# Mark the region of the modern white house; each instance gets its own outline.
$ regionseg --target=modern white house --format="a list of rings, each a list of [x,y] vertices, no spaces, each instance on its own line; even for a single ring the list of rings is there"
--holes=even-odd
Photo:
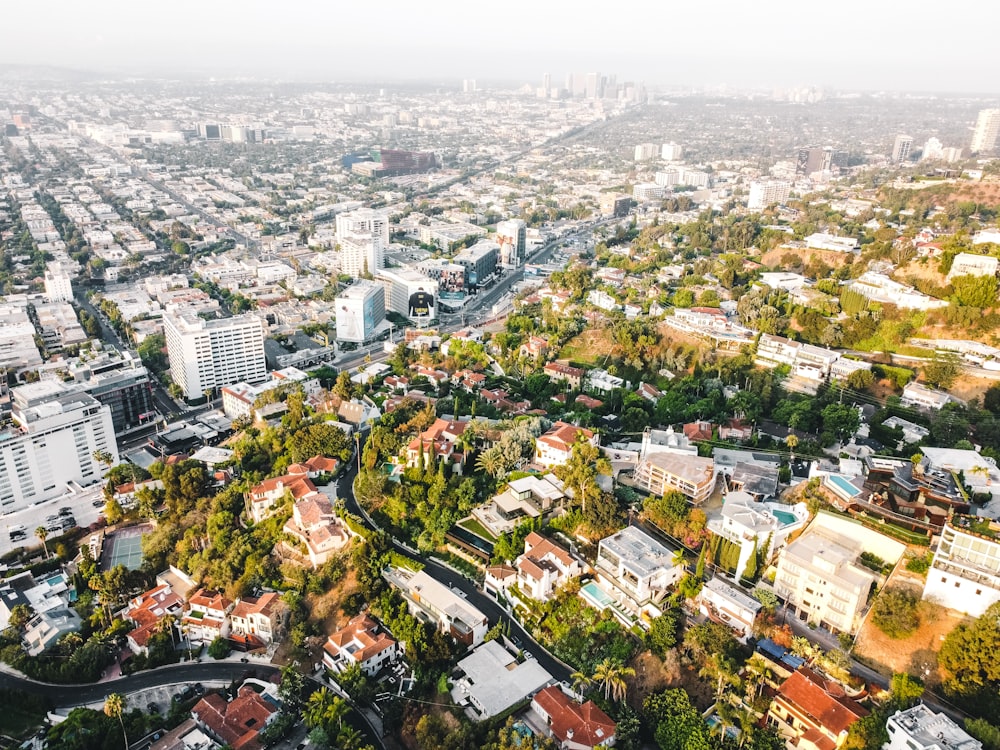
[[[497,715],[518,703],[532,696],[538,691],[554,682],[554,678],[532,657],[520,659],[506,649],[499,640],[490,640],[480,645],[458,663],[457,668],[464,675],[455,681],[451,694],[452,699],[456,704],[467,706],[467,714],[474,720],[484,720]]]
[[[716,576],[705,583],[698,595],[697,600],[699,611],[711,620],[722,623],[734,630],[737,637],[744,644],[752,634],[755,621],[761,610],[761,604],[739,588]]]
[[[735,572],[737,578],[742,575],[751,556],[757,554],[766,559],[784,547],[789,535],[803,528],[808,523],[809,515],[804,502],[793,506],[770,502],[758,502],[746,492],[729,492],[724,499],[724,503],[719,515],[708,519],[707,527],[710,532],[740,546],[740,553]]]
[[[596,565],[598,579],[619,605],[634,615],[654,617],[661,613],[658,605],[684,574],[683,568],[675,564],[670,550],[643,531],[635,527],[629,526],[601,540],[599,544]]]
[[[449,587],[439,582],[423,571],[415,572],[402,568],[387,568],[382,576],[401,593],[412,615],[435,626],[444,633],[450,635],[457,641],[469,647],[474,647],[482,643],[488,629],[488,619],[481,611]]]
[[[936,713],[922,703],[904,711],[897,711],[888,718],[886,726],[890,741],[883,746],[883,750],[982,750],[982,743],[973,738],[951,719],[944,714]]]

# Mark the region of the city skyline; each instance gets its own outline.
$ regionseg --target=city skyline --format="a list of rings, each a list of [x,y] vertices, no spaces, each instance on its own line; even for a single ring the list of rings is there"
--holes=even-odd
[[[855,0],[840,5],[835,18],[780,0],[763,9],[743,5],[725,8],[675,7],[660,21],[628,15],[592,17],[565,4],[531,5],[519,0],[505,7],[503,18],[481,18],[451,1],[435,4],[433,17],[424,8],[391,1],[374,17],[361,7],[292,7],[280,15],[260,1],[198,5],[186,0],[153,18],[118,0],[101,0],[85,5],[58,1],[43,8],[24,3],[6,10],[9,27],[23,30],[6,41],[0,64],[45,65],[125,76],[192,75],[307,80],[371,81],[463,79],[539,83],[547,72],[560,87],[567,73],[599,71],[650,85],[760,87],[811,86],[868,90],[927,91],[988,94],[998,91],[992,73],[1000,59],[994,48],[968,35],[942,35],[933,40],[933,54],[920,54],[915,41],[926,38],[925,18],[898,14],[893,6],[863,5]],[[846,29],[840,19],[858,19]]]

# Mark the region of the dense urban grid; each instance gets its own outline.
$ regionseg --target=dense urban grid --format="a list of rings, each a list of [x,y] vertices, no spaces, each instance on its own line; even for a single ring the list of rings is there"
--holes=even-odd
[[[284,748],[781,750],[1000,750],[1000,159],[1000,104],[985,98],[800,88],[765,91],[660,89],[605,73],[546,74],[516,89],[465,80],[446,87],[130,80],[8,69],[0,79],[0,419],[0,685],[3,746],[176,750]]]

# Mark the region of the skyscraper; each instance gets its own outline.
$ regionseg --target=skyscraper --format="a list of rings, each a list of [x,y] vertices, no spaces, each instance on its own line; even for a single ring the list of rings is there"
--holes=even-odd
[[[267,376],[264,349],[264,331],[261,319],[251,314],[213,320],[205,320],[189,312],[163,316],[171,379],[181,388],[185,399],[202,398],[206,390],[218,388],[240,382],[254,383],[261,382]]]
[[[900,163],[908,161],[913,143],[913,139],[910,135],[900,134],[895,137],[891,158],[893,162]]]
[[[1000,133],[1000,109],[993,108],[980,110],[973,133],[971,144],[971,151],[975,153],[982,153],[994,150]]]
[[[341,247],[341,273],[357,277],[366,273],[372,273],[384,265],[383,258],[385,249],[389,242],[389,219],[386,213],[367,208],[336,215],[336,234]]]
[[[517,218],[509,221],[499,222],[496,227],[497,242],[500,246],[501,263],[505,266],[518,266],[525,257],[526,245],[526,222]]]

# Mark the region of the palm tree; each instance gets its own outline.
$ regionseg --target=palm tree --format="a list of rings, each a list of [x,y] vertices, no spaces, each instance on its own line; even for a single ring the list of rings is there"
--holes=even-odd
[[[334,743],[339,750],[358,750],[362,747],[364,736],[359,730],[348,725],[341,728],[337,734]]]
[[[736,671],[736,666],[733,660],[720,653],[710,654],[706,660],[704,666],[699,672],[700,676],[715,680],[715,700],[717,704],[722,698],[727,686],[738,684],[738,677]]]
[[[330,728],[335,722],[340,730],[343,726],[343,720],[349,710],[348,704],[341,698],[335,695],[324,687],[311,694],[307,703],[304,714],[307,726],[313,727],[321,727],[329,733]]]
[[[587,675],[579,671],[571,673],[570,678],[574,691],[581,694],[591,685],[591,680]]]
[[[36,537],[39,538],[43,545],[43,548],[45,552],[46,559],[50,558],[47,548],[46,541],[48,534],[47,530],[44,526],[40,526],[36,528],[35,533]]]
[[[499,478],[504,472],[505,468],[505,463],[499,449],[494,447],[481,452],[476,463],[476,468],[481,471],[490,475],[495,479]]]
[[[786,435],[785,442],[786,446],[789,448],[790,454],[789,462],[794,464],[794,452],[799,443],[799,440],[797,436],[793,434]]]
[[[634,668],[624,666],[609,659],[605,659],[596,666],[592,677],[593,681],[603,685],[606,699],[618,702],[624,701],[627,691],[626,677],[635,676]]]
[[[104,713],[110,717],[117,718],[121,725],[125,749],[128,750],[129,745],[123,720],[123,714],[126,703],[125,697],[119,693],[113,693],[107,696],[104,705]]]

